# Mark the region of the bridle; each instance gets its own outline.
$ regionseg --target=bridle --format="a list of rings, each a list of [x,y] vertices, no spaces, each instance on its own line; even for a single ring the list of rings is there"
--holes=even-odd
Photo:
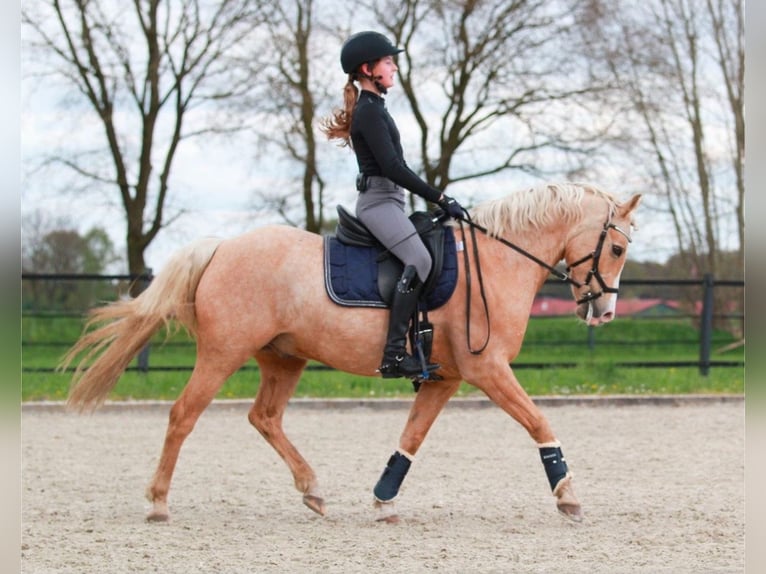
[[[628,233],[615,224],[611,223],[612,212],[605,223],[599,237],[595,250],[571,264],[566,268],[565,281],[579,288],[589,284],[594,277],[602,289],[597,292],[589,291],[580,299],[576,301],[577,305],[588,303],[600,297],[606,293],[615,294],[619,292],[619,288],[608,286],[602,276],[598,268],[605,239],[610,228],[620,233],[631,243],[632,239]],[[570,273],[572,269],[592,259],[593,263],[591,268],[588,272],[585,279],[582,283],[577,281],[571,277]]]
[[[471,283],[470,268],[467,251],[464,251],[467,293],[466,298],[466,328],[468,349],[473,354],[479,354],[488,346],[490,334],[489,312],[485,294],[479,258],[479,253],[475,238],[475,229],[479,231],[512,249],[541,266],[562,281],[579,289],[589,284],[594,277],[602,289],[596,292],[590,291],[575,302],[578,306],[595,300],[606,294],[616,294],[620,290],[616,287],[611,287],[607,285],[600,272],[599,267],[600,259],[608,231],[612,229],[621,233],[631,244],[632,240],[629,233],[612,223],[613,209],[610,209],[609,215],[603,226],[595,249],[591,252],[566,267],[565,272],[557,269],[524,249],[501,237],[493,235],[484,227],[472,221],[469,213],[464,210],[464,217],[458,220],[465,245],[465,231],[462,224],[465,223],[471,228],[472,242],[481,295],[487,322],[487,333],[485,342],[478,350],[471,347],[470,327]],[[592,259],[592,265],[583,282],[574,279],[571,274],[572,269]]]

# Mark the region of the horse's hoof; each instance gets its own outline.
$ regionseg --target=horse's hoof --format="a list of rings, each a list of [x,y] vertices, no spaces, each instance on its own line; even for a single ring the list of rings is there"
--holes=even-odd
[[[303,496],[303,504],[313,511],[322,516],[324,516],[326,512],[326,506],[323,498],[313,495],[307,494]]]
[[[557,485],[553,492],[557,499],[557,507],[559,512],[563,515],[575,522],[581,522],[583,519],[582,509],[578,500],[574,493],[572,485],[572,474],[567,474]]]
[[[375,521],[390,524],[397,524],[400,520],[398,514],[396,513],[395,506],[393,501],[387,502],[377,501],[376,499],[374,506],[376,513]]]
[[[146,520],[148,522],[169,522],[169,514],[166,512],[156,511],[152,511],[147,515]]]
[[[557,507],[560,514],[566,517],[574,522],[582,522],[583,518],[582,507],[578,504],[565,504],[558,504]]]

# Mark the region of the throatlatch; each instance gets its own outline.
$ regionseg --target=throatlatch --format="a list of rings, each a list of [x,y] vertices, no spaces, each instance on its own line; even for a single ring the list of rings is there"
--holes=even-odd
[[[556,442],[540,444],[538,446],[542,462],[552,491],[555,491],[556,487],[561,480],[567,476],[568,472],[568,468],[559,443],[557,440]]]
[[[411,466],[412,457],[398,449],[390,458],[373,492],[376,499],[381,502],[389,502],[397,496],[402,483]]]

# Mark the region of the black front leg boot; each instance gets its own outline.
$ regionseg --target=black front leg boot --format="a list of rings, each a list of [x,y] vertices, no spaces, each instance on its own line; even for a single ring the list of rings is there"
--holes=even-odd
[[[406,353],[406,343],[410,320],[417,308],[418,301],[423,285],[419,280],[414,266],[406,266],[399,280],[393,297],[390,314],[387,340],[381,365],[378,370],[384,378],[397,378],[401,377],[412,378],[427,378],[429,373],[439,368],[439,364],[428,364],[424,367],[419,359]]]

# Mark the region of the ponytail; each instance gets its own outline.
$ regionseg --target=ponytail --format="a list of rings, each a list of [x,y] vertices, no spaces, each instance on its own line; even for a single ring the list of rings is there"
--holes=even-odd
[[[350,132],[351,128],[351,122],[356,105],[359,92],[357,87],[354,83],[355,74],[348,75],[348,80],[343,89],[344,109],[337,108],[333,111],[331,116],[322,120],[320,124],[321,131],[331,140],[336,139],[341,141],[339,145],[352,147],[351,136]]]

